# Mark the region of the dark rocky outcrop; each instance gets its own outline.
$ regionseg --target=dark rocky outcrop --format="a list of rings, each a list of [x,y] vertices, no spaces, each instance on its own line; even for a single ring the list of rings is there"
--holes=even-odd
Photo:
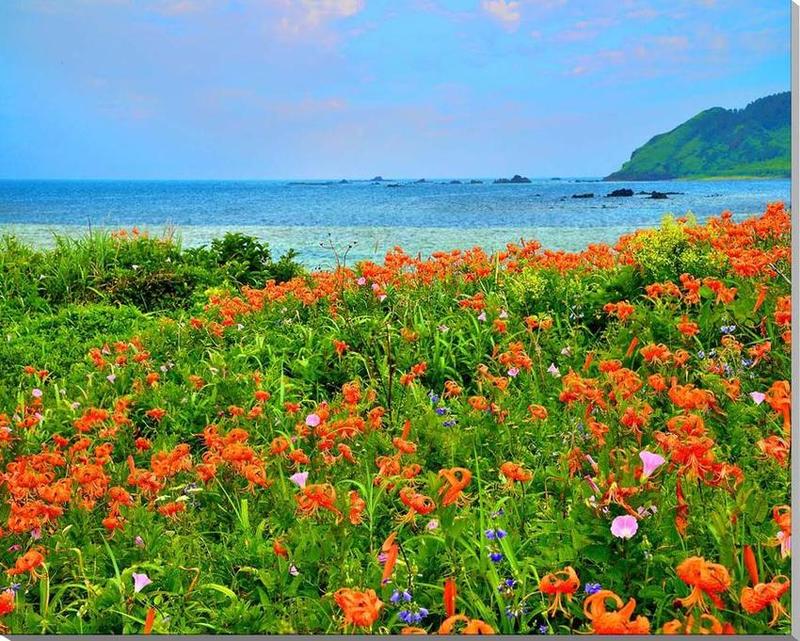
[[[609,193],[606,197],[631,197],[635,194],[633,190],[628,188],[623,188],[617,189]]]
[[[504,178],[496,179],[493,184],[518,184],[531,183],[531,180],[529,178],[516,174],[510,179]]]
[[[572,199],[587,199],[594,198],[594,193],[590,192],[586,193],[573,194]]]

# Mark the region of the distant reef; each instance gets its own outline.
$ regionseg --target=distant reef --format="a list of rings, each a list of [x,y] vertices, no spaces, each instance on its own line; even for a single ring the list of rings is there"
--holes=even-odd
[[[759,98],[742,109],[711,108],[700,113],[669,132],[657,135],[632,153],[630,160],[623,164],[622,168],[606,177],[607,181],[641,181],[686,178],[789,177],[791,172],[791,96],[790,91]]]
[[[531,181],[529,178],[516,174],[511,178],[501,178],[494,180],[494,184],[517,184],[530,183]]]

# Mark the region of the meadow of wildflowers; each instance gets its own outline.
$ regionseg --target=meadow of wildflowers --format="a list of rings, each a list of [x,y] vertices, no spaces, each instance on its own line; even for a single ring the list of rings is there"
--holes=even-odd
[[[383,261],[306,274],[290,266],[247,280],[247,268],[213,283],[186,267],[194,285],[173,306],[145,296],[148,283],[174,283],[146,261],[148,248],[172,253],[169,242],[123,233],[105,241],[113,251],[143,257],[109,288],[101,270],[61,269],[95,283],[76,300],[73,286],[57,301],[47,295],[66,278],[41,275],[3,254],[3,344],[0,348],[1,566],[0,620],[4,631],[18,633],[604,633],[787,633],[790,578],[790,217],[777,202],[759,216],[735,221],[728,211],[702,225],[684,217],[575,254],[545,251],[535,242],[513,244],[495,256],[479,250],[442,252],[421,260],[394,249]],[[137,283],[125,300],[112,299],[121,283]]]

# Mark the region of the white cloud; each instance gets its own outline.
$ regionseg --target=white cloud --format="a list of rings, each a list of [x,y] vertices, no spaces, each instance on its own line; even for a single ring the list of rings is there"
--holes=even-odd
[[[277,24],[279,32],[282,36],[291,38],[319,32],[324,29],[325,25],[334,20],[351,17],[363,10],[366,0],[280,0],[281,9],[278,14],[282,14]]]
[[[309,24],[316,25],[325,20],[331,18],[340,18],[352,16],[356,14],[362,10],[364,6],[364,0],[302,0],[302,5],[304,12],[304,17]]]
[[[518,25],[521,18],[519,1],[495,0],[483,0],[482,4],[482,8],[494,18],[510,29],[515,29]]]

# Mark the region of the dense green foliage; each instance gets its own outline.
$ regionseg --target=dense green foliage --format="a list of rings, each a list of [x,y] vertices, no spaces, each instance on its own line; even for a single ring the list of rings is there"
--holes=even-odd
[[[785,92],[758,99],[741,110],[728,110],[717,107],[702,112],[669,132],[658,135],[636,150],[620,170],[609,175],[605,180],[662,180],[680,178],[730,177],[789,177],[791,164],[791,93]]]
[[[185,249],[173,238],[152,238],[144,234],[110,233],[99,231],[77,239],[57,235],[53,249],[36,250],[25,245],[12,236],[0,237],[0,321],[12,314],[55,311],[63,305],[94,303],[134,306],[144,312],[186,310],[208,287],[225,285],[238,286],[265,282],[271,279],[283,283],[302,272],[292,250],[274,262],[268,244],[238,233],[229,233],[207,246]]]
[[[393,250],[382,263],[300,274],[289,256],[273,263],[266,246],[232,235],[202,250],[183,251],[172,242],[133,236],[62,241],[44,253],[7,239],[0,255],[0,632],[79,634],[309,633],[491,630],[503,633],[621,633],[715,630],[755,633],[788,633],[788,555],[790,342],[789,215],[774,203],[763,216],[736,223],[726,214],[703,225],[684,217],[575,254],[544,251],[533,241],[490,256],[478,249],[421,259]]]

